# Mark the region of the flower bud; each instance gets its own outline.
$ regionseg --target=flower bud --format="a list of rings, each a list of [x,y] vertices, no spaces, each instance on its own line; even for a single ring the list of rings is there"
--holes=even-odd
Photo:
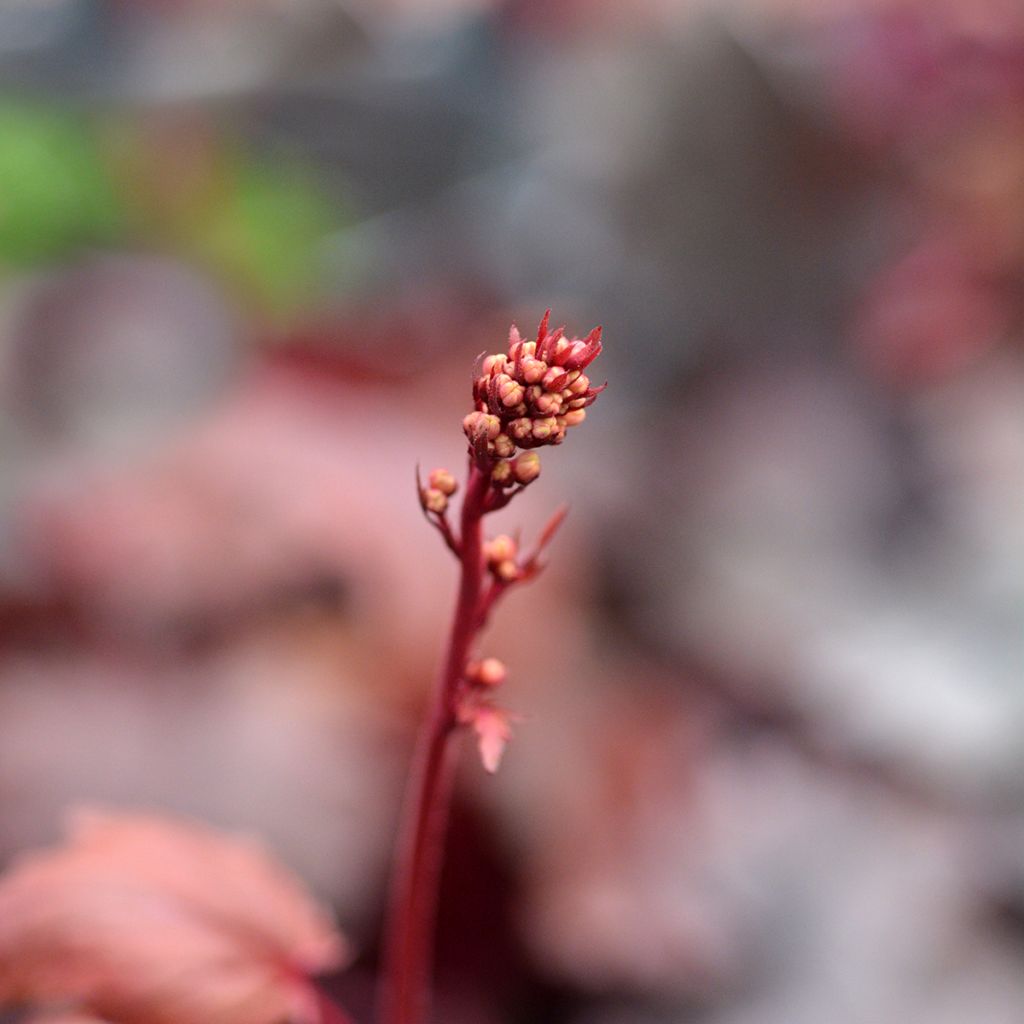
[[[525,416],[511,421],[507,426],[507,433],[515,440],[520,441],[529,438],[532,434],[533,421]]]
[[[514,476],[511,462],[507,461],[500,461],[493,466],[491,472],[491,479],[493,483],[500,487],[510,486],[514,481]]]
[[[538,396],[534,402],[534,405],[537,411],[545,415],[552,415],[556,413],[560,410],[562,403],[560,395],[545,392]]]
[[[474,681],[486,686],[493,687],[501,685],[507,677],[507,669],[502,661],[494,657],[487,657],[475,665]]]
[[[514,476],[517,482],[523,486],[535,480],[541,473],[541,463],[539,453],[530,451],[522,454],[516,458],[512,464]]]
[[[575,361],[585,358],[588,351],[588,346],[586,342],[582,340],[578,340],[573,342],[567,355],[566,362]]]
[[[502,562],[516,559],[517,547],[515,540],[509,536],[502,533],[485,545],[485,555],[489,564],[496,565]]]
[[[548,365],[544,362],[533,357],[523,358],[521,369],[521,375],[523,380],[529,384],[535,384],[543,379],[544,375],[548,372]]]
[[[423,496],[423,505],[427,510],[438,514],[442,513],[447,509],[448,499],[446,495],[439,490],[432,487],[425,490]]]
[[[552,391],[556,391],[560,390],[566,377],[566,371],[562,368],[558,366],[552,366],[545,374],[543,378],[543,384],[545,388]]]
[[[583,422],[586,417],[586,411],[582,408],[577,409],[572,409],[566,412],[562,418],[567,427],[577,425]]]
[[[516,406],[523,402],[525,395],[525,390],[522,384],[506,375],[502,374],[497,378],[498,382],[498,395],[503,405],[507,407]]]
[[[505,356],[500,354],[493,354],[486,357],[483,362],[482,367],[483,374],[486,376],[493,374],[506,372],[507,361]]]
[[[500,458],[509,458],[515,454],[515,445],[511,438],[506,434],[499,434],[492,443],[493,449],[493,454]]]
[[[569,339],[562,337],[557,342],[554,348],[551,361],[557,364],[562,365],[572,350],[573,344]]]
[[[457,491],[458,485],[454,477],[447,469],[442,468],[438,468],[431,471],[428,478],[429,487],[441,492],[444,496],[451,496]]]
[[[515,561],[511,560],[506,560],[497,564],[493,570],[495,575],[502,581],[506,583],[514,582],[519,577],[519,569]]]
[[[488,440],[494,440],[501,431],[501,420],[496,416],[480,412],[473,412],[463,418],[463,430],[471,441],[482,431]]]
[[[532,420],[531,434],[533,439],[541,441],[545,440],[553,434],[557,429],[557,423],[554,417],[547,417]]]

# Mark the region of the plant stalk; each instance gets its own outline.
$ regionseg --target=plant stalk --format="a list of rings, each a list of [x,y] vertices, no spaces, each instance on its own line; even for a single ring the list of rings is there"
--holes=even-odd
[[[460,581],[447,650],[417,742],[402,814],[385,934],[379,1024],[423,1024],[428,1013],[438,890],[457,757],[455,700],[475,636],[479,628],[483,578],[482,525],[490,479],[472,460],[461,512],[460,551]]]

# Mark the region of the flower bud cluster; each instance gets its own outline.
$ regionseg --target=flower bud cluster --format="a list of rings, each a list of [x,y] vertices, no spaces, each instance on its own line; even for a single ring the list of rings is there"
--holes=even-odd
[[[517,560],[518,548],[516,541],[508,535],[499,535],[485,545],[484,554],[487,565],[491,573],[502,583],[511,583],[518,579],[520,572]]]
[[[453,475],[447,469],[440,468],[430,471],[427,486],[420,489],[420,498],[422,507],[427,511],[440,515],[447,510],[449,498],[457,492],[458,485]]]
[[[485,356],[481,373],[473,384],[474,411],[462,421],[465,433],[478,454],[495,460],[511,460],[517,450],[561,444],[569,428],[582,423],[586,416],[586,410],[605,386],[593,387],[584,371],[601,352],[600,326],[583,339],[565,337],[561,328],[549,332],[549,313],[545,314],[535,341],[523,341],[515,327],[511,328],[508,353]],[[492,479],[500,486],[530,483],[540,472],[539,457],[529,451],[503,469],[500,461],[492,469]]]

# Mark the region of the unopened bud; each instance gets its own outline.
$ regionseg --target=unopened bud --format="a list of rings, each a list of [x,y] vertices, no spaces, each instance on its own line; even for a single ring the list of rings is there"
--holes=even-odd
[[[486,686],[495,687],[501,685],[507,677],[507,669],[502,661],[494,657],[488,657],[479,662],[475,667],[475,681]]]
[[[560,390],[566,377],[566,371],[561,367],[557,366],[553,366],[548,369],[543,378],[543,384],[546,389],[551,390]]]
[[[499,354],[489,355],[483,360],[482,369],[484,375],[490,375],[496,373],[502,373],[506,371],[506,356]]]
[[[516,406],[523,402],[525,395],[525,390],[523,385],[506,375],[502,375],[497,378],[498,382],[498,395],[502,402],[507,407]]]
[[[525,416],[511,421],[506,428],[509,435],[515,440],[520,441],[529,438],[532,434],[533,421]]]
[[[567,356],[567,362],[572,360],[581,359],[586,354],[588,347],[585,341],[579,340],[573,342]]]
[[[431,487],[424,492],[423,499],[423,503],[425,508],[430,511],[438,514],[442,513],[447,509],[448,499],[446,495],[440,490]]]
[[[521,375],[523,380],[529,384],[535,384],[543,379],[544,375],[548,372],[548,366],[544,361],[529,357],[523,359],[521,369]]]
[[[538,412],[546,415],[555,414],[560,410],[562,403],[560,395],[548,392],[544,392],[535,399],[534,405]]]
[[[531,430],[532,437],[536,440],[546,440],[557,428],[557,423],[554,417],[548,417],[533,420]]]
[[[511,560],[506,560],[497,564],[493,570],[496,576],[505,583],[510,583],[515,581],[519,575],[519,569],[515,561]]]
[[[515,459],[512,465],[515,478],[519,484],[526,485],[534,480],[540,475],[541,469],[540,455],[536,452],[525,452]]]
[[[511,438],[506,434],[499,434],[492,443],[493,447],[493,454],[501,458],[509,458],[515,454],[515,445]]]
[[[501,420],[496,416],[480,412],[473,412],[463,418],[463,429],[469,439],[473,441],[479,433],[483,432],[488,440],[494,440],[501,431]]]
[[[510,486],[514,480],[514,476],[511,462],[507,461],[500,461],[493,466],[491,472],[491,479],[493,483],[500,487]]]
[[[577,376],[573,379],[567,382],[568,387],[574,395],[581,395],[589,389],[590,385],[590,381],[587,376],[577,371]]]
[[[515,559],[517,551],[517,546],[515,541],[511,536],[501,534],[486,544],[485,554],[489,564],[496,565],[502,562]]]
[[[552,362],[562,364],[569,354],[574,344],[568,339],[563,337],[558,340],[552,356]]]
[[[583,408],[568,410],[562,418],[567,427],[577,425],[583,422],[586,417],[586,412]]]
[[[454,477],[447,469],[441,468],[436,468],[429,474],[428,481],[430,488],[440,491],[444,496],[451,496],[457,491],[458,485]]]

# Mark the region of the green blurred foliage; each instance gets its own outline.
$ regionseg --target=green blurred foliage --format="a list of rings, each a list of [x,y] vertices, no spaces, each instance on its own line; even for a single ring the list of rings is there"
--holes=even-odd
[[[19,269],[63,257],[70,250],[83,245],[104,244],[116,238],[123,226],[123,214],[94,135],[81,117],[28,104],[0,100],[0,263]]]
[[[272,312],[287,313],[314,297],[318,286],[320,245],[325,234],[340,223],[340,211],[314,186],[302,168],[247,159],[239,160],[232,184],[221,201],[195,228],[194,244],[200,254],[242,286],[256,294]]]
[[[201,262],[271,314],[288,315],[316,298],[321,275],[319,261],[323,236],[344,222],[344,212],[318,186],[310,170],[297,161],[249,153],[218,137],[215,143],[225,174],[213,197],[187,197],[175,218],[161,220],[141,216],[130,176],[134,168],[117,146],[118,135],[80,115],[35,103],[0,99],[0,265],[17,271],[66,259],[82,246],[139,245],[173,252],[182,258]],[[146,133],[127,128],[136,145],[146,147]]]

